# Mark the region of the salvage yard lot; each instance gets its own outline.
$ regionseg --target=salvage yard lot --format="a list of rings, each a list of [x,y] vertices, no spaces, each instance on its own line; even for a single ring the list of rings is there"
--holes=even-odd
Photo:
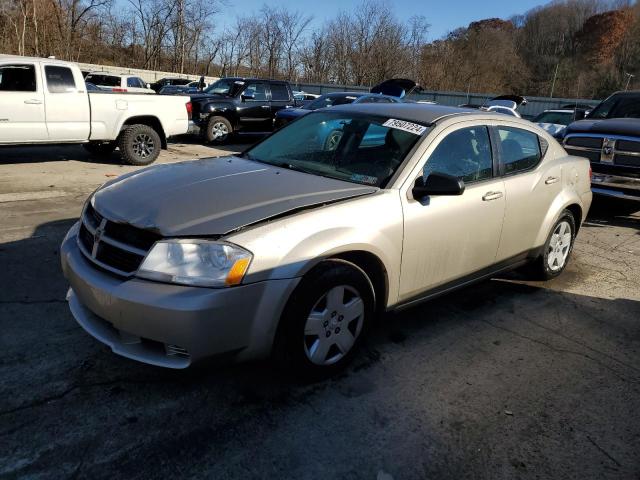
[[[79,215],[84,200],[100,184],[137,167],[121,166],[116,158],[95,162],[79,147],[0,148],[0,477],[69,478],[276,478],[393,478],[398,479],[527,478],[597,479],[640,478],[640,212],[626,204],[596,199],[589,218],[579,233],[572,260],[562,277],[548,283],[522,282],[514,272],[388,317],[374,328],[355,364],[337,378],[313,385],[294,385],[266,363],[238,365],[201,365],[186,371],[164,370],[118,357],[83,331],[72,318],[65,301],[67,285],[60,271],[58,248],[65,233]],[[245,148],[246,144],[214,149],[188,142],[170,144],[157,163],[227,154]]]

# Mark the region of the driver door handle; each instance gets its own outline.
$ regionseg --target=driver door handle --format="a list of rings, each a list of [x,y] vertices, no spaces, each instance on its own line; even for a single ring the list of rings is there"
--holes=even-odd
[[[265,109],[269,109],[272,108],[268,105],[262,105],[261,108]]]
[[[25,102],[23,103],[28,104],[38,105],[42,104],[42,101],[38,99],[28,99],[23,101]]]
[[[558,177],[550,176],[545,180],[545,184],[549,185],[552,184],[553,184],[559,181],[559,179]]]
[[[498,199],[503,197],[503,192],[491,191],[485,194],[482,198],[483,201],[490,201]]]

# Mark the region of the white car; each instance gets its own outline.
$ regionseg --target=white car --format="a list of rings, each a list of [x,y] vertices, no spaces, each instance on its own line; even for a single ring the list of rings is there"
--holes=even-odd
[[[93,154],[110,154],[118,146],[124,161],[134,165],[146,165],[154,161],[170,136],[185,134],[188,130],[191,108],[188,96],[161,97],[128,93],[116,93],[104,91],[93,91],[89,92],[78,66],[73,63],[50,59],[0,55],[0,145],[40,144],[55,143],[82,144]]]
[[[143,81],[140,77],[136,76],[122,74],[120,75],[103,72],[94,72],[89,74],[85,77],[85,81],[93,84],[101,89],[116,92],[125,92],[142,93],[155,94],[156,92],[152,90],[150,84]]]

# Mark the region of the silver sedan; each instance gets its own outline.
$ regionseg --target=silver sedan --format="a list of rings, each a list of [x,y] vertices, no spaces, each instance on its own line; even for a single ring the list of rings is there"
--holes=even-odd
[[[404,308],[510,269],[527,265],[529,273],[539,279],[552,279],[566,268],[575,238],[591,204],[589,161],[568,155],[554,138],[528,121],[474,110],[408,103],[351,105],[313,112],[268,137],[241,155],[154,166],[121,177],[104,185],[88,199],[79,222],[69,232],[62,245],[62,267],[71,287],[67,298],[74,317],[85,330],[120,355],[159,366],[182,369],[208,356],[227,355],[239,360],[272,356],[304,376],[329,375],[349,363],[375,315]]]

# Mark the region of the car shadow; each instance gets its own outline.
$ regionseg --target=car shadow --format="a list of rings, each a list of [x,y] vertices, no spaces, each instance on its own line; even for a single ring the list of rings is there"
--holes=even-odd
[[[187,370],[175,371],[138,363],[118,356],[88,335],[72,318],[65,300],[67,284],[61,273],[58,247],[75,218],[40,224],[29,237],[0,244],[0,302],[3,345],[0,361],[0,413],[3,417],[0,435],[17,447],[7,452],[17,476],[30,476],[60,468],[81,468],[81,477],[102,476],[106,470],[131,479],[143,460],[147,477],[159,476],[163,465],[174,464],[177,470],[210,460],[212,450],[228,449],[243,458],[245,450],[261,449],[260,440],[282,442],[272,453],[276,461],[310,434],[310,423],[339,416],[338,441],[346,435],[356,448],[365,448],[357,434],[366,425],[387,442],[386,429],[394,426],[408,436],[415,429],[441,451],[451,451],[449,432],[475,423],[482,433],[496,423],[496,404],[509,395],[519,395],[518,384],[531,383],[531,392],[522,387],[522,397],[534,398],[532,409],[540,409],[532,392],[572,388],[558,372],[567,369],[585,391],[602,391],[619,377],[636,384],[640,378],[633,342],[640,337],[636,321],[640,313],[640,301],[623,298],[609,299],[555,291],[542,285],[527,285],[508,275],[480,283],[389,316],[373,326],[352,366],[336,377],[312,385],[296,382],[266,361],[234,365],[219,361],[201,363]],[[435,464],[432,478],[462,478],[476,457],[462,455],[461,460]],[[365,416],[342,414],[354,400]],[[59,464],[59,456],[82,459],[82,463]],[[556,360],[554,375],[548,375],[549,359]],[[404,410],[422,419],[417,424],[405,415]],[[428,411],[445,402],[445,412]],[[480,392],[471,401],[465,389]],[[597,368],[594,380],[584,376]],[[524,428],[523,442],[532,441]],[[554,406],[555,411],[563,411],[564,404]],[[101,452],[110,451],[108,463]],[[47,451],[46,455],[34,455],[33,451]],[[603,412],[603,422],[613,421]],[[323,455],[331,452],[317,445]]]
[[[586,220],[590,226],[598,227],[599,226],[606,226],[629,227],[640,231],[640,201],[635,201],[602,196],[594,195],[591,207]]]

